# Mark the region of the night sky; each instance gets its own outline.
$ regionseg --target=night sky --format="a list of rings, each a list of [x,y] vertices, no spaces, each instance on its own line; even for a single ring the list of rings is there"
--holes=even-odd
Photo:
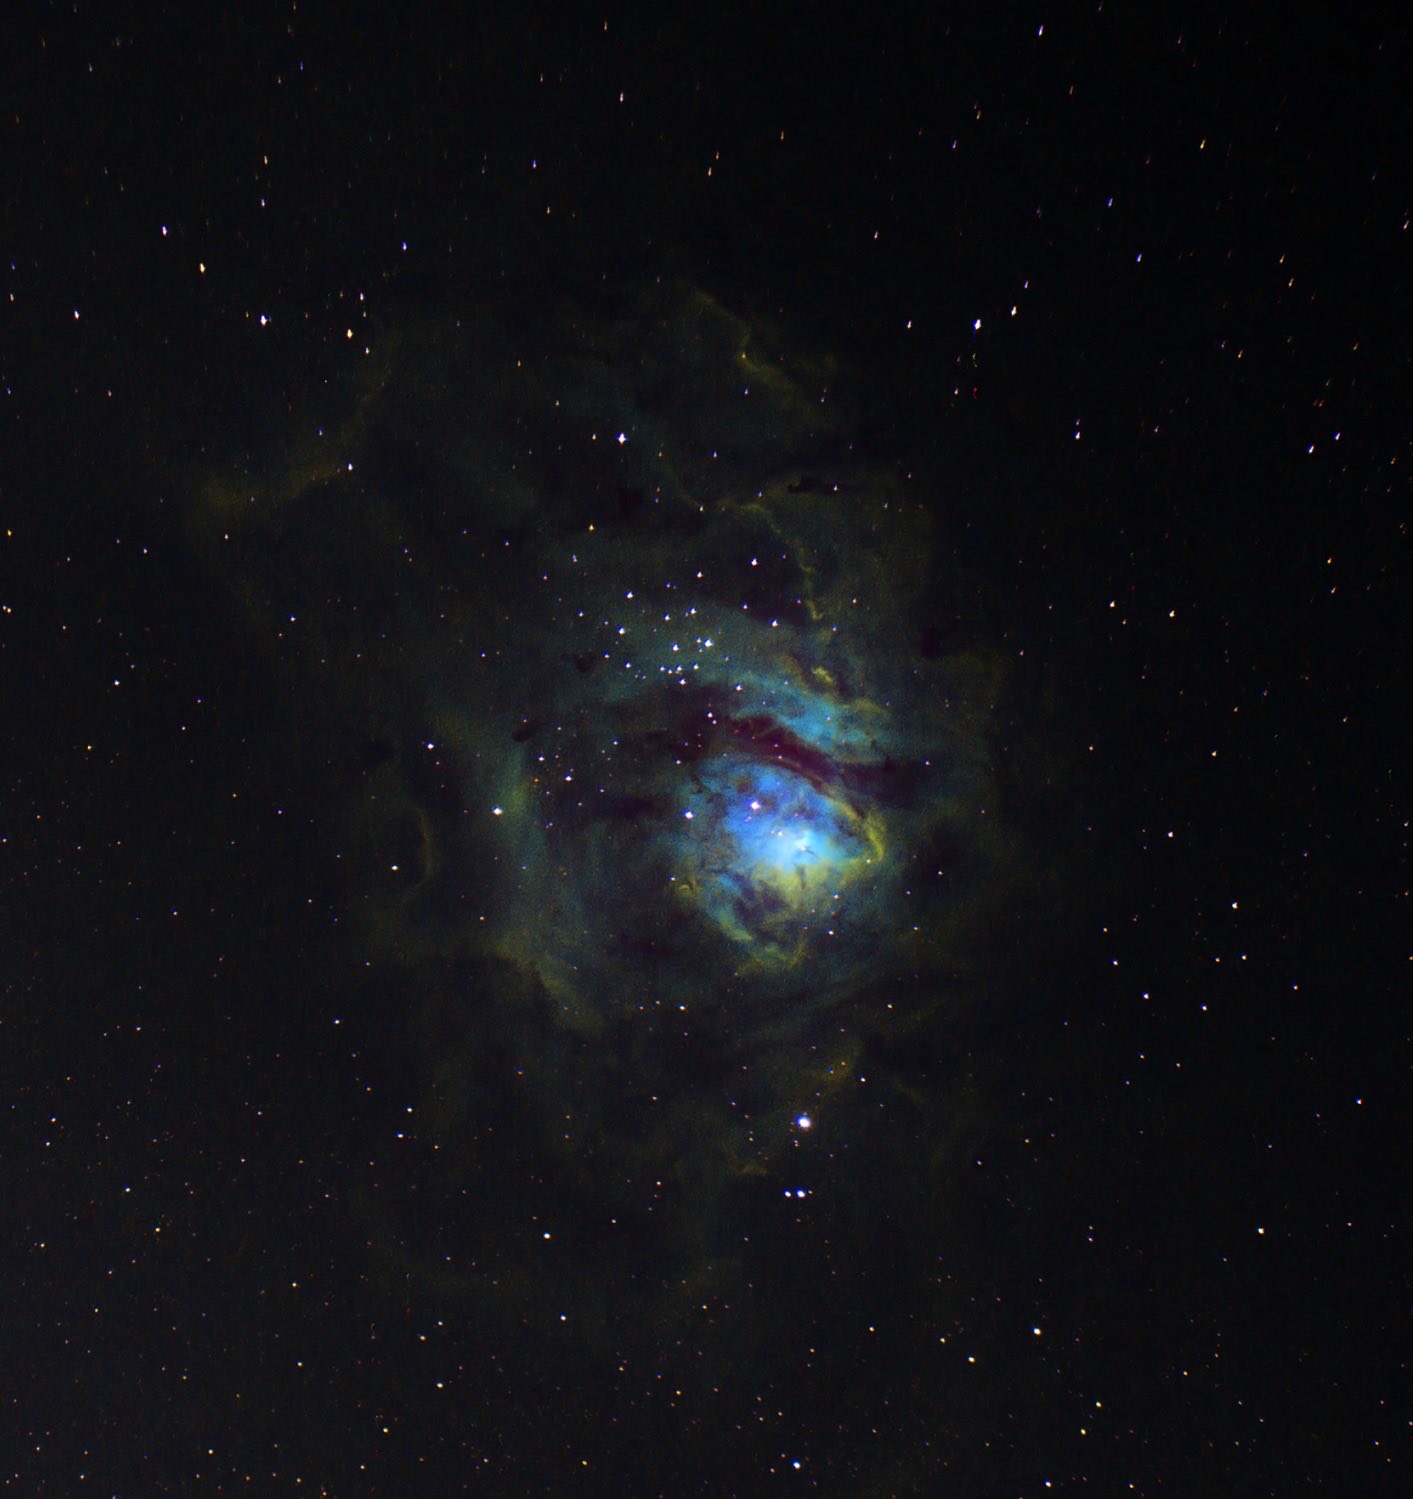
[[[0,1488],[17,1495],[1051,1495],[1403,1494],[1410,1412],[1407,635],[1413,229],[1408,24],[1147,6],[941,8],[915,19],[730,5],[657,12],[229,6],[79,4],[21,7],[0,22],[0,1205]]]

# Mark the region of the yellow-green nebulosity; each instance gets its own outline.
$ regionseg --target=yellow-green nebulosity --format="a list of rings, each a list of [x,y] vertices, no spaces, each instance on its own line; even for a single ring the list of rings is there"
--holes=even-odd
[[[418,1060],[417,1131],[428,1147],[399,1212],[371,1214],[366,1237],[397,1278],[531,1323],[556,1296],[575,1306],[580,1330],[613,1326],[615,1347],[707,1297],[737,1298],[754,1275],[751,1217],[814,1192],[843,1212],[880,1152],[958,1137],[966,1087],[920,1090],[909,1069],[945,1065],[948,1018],[975,1002],[990,912],[1009,903],[1020,865],[995,786],[992,739],[1004,674],[967,615],[968,584],[953,562],[936,492],[855,454],[831,367],[777,357],[706,296],[656,293],[617,316],[518,327],[472,319],[386,334],[340,421],[313,410],[280,456],[254,455],[230,481],[208,485],[194,532],[290,685],[290,712],[309,762],[328,768],[328,844],[365,919],[357,949],[387,988],[377,1027]],[[766,1316],[720,1324],[731,1357],[767,1356],[782,1331]],[[839,1223],[833,1253],[850,1273],[867,1276],[869,1227]],[[571,1224],[597,1224],[593,1255],[575,1254]]]

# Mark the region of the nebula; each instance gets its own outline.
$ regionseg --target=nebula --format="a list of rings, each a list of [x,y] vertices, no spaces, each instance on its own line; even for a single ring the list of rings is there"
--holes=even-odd
[[[958,1136],[969,1088],[916,1086],[953,1066],[947,1035],[984,1001],[995,916],[1012,906],[1024,864],[998,781],[996,735],[1007,670],[968,607],[975,590],[947,534],[944,495],[855,445],[859,419],[831,362],[794,355],[691,288],[656,289],[612,311],[524,323],[468,318],[390,328],[359,377],[320,394],[320,424],[206,484],[192,533],[286,681],[297,740],[327,782],[323,840],[347,880],[371,1027],[398,1045],[419,1078],[413,1112],[429,1152],[399,1209],[368,1223],[365,1236],[396,1275],[499,1316],[530,1321],[558,1293],[622,1342],[678,1311],[682,1297],[727,1296],[752,1276],[749,1219],[783,1197],[808,1202],[800,1119],[810,1120],[815,1175],[873,1169],[864,1150],[886,1105],[918,1117],[870,1152]],[[546,1259],[539,1227],[549,1216],[597,1226],[594,1255]],[[835,1254],[870,1275],[869,1223],[835,1224]],[[768,1317],[730,1335],[767,1358]]]
[[[879,575],[882,557],[902,553],[924,523],[881,479],[855,478],[820,493],[780,479],[741,499],[724,495],[684,527],[670,526],[636,545],[592,531],[536,547],[540,587],[553,594],[552,621],[497,663],[491,699],[505,706],[495,727],[479,711],[461,747],[462,763],[488,775],[480,811],[504,874],[498,919],[506,955],[533,967],[571,1024],[594,1024],[662,1002],[665,990],[696,1013],[728,1016],[733,1037],[775,1034],[848,997],[862,976],[916,968],[922,929],[946,900],[947,870],[918,862],[945,826],[960,827],[977,814],[970,802],[985,783],[984,747],[969,731],[972,705],[949,698],[973,690],[974,661],[919,666],[909,642],[921,579]],[[777,580],[769,590],[754,584],[766,548]]]

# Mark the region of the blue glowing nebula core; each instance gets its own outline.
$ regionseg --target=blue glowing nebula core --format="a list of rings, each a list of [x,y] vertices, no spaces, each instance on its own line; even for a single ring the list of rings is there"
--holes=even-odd
[[[740,943],[765,943],[792,951],[816,928],[828,935],[850,888],[868,870],[879,850],[870,844],[864,819],[856,810],[796,772],[728,755],[701,769],[683,817],[691,826],[683,848],[684,881],[696,891],[703,910],[727,936]]]

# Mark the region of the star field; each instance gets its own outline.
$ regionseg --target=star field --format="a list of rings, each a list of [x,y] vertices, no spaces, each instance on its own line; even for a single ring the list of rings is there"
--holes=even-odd
[[[6,1205],[0,1488],[16,1494],[1395,1494],[1407,1434],[1407,799],[1402,772],[1409,364],[1407,25],[1382,18],[965,11],[802,16],[324,18],[277,3],[226,14],[41,6],[6,38],[0,275],[0,911],[0,1154]]]

